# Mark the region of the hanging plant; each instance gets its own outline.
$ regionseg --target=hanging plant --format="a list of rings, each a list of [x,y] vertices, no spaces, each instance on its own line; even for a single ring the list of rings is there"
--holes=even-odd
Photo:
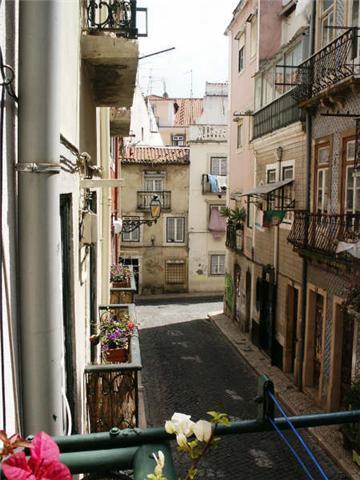
[[[220,214],[228,219],[228,223],[230,223],[238,226],[243,224],[246,218],[246,212],[244,207],[239,208],[239,207],[232,209],[228,207],[222,207],[220,210]]]

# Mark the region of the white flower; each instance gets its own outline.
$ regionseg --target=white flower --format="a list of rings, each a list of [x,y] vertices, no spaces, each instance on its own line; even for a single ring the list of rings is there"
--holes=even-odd
[[[190,420],[191,416],[189,415],[184,414],[180,413],[174,413],[171,419],[171,421],[174,427],[177,434],[183,433],[186,437],[188,437],[193,434],[193,428],[194,424],[195,423]]]
[[[155,455],[155,453],[152,454],[155,460],[156,464],[154,471],[154,473],[155,475],[160,477],[162,474],[163,469],[165,464],[165,457],[162,451],[160,449],[158,452],[158,456]]]
[[[211,423],[205,420],[198,420],[193,427],[193,432],[198,440],[202,442],[208,442],[210,439],[212,435],[212,427]]]
[[[176,439],[179,446],[180,447],[186,447],[187,445],[187,439],[184,433],[180,433],[176,435]]]
[[[172,421],[168,420],[165,423],[165,431],[170,434],[176,433],[176,429],[175,425]]]

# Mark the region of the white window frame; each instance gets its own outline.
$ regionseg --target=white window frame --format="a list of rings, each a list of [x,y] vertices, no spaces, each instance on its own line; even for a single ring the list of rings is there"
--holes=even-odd
[[[145,172],[144,177],[144,191],[149,192],[161,192],[165,190],[165,174],[163,173],[149,172]],[[148,188],[150,184],[151,188]]]
[[[175,134],[177,135],[172,135],[172,145],[175,146],[185,146],[185,135],[183,134]]]
[[[165,238],[166,244],[184,244],[185,242],[185,217],[183,216],[168,216],[166,217],[165,226]],[[174,222],[174,240],[170,240],[168,236],[168,226],[169,222]],[[179,224],[183,224],[180,227]]]
[[[209,269],[209,275],[212,276],[224,276],[225,274],[225,253],[220,253],[216,254],[210,254],[209,263],[210,268]]]
[[[257,52],[257,40],[258,36],[257,32],[258,28],[257,23],[258,19],[257,15],[253,15],[253,16],[250,23],[250,58],[256,57],[255,56]]]
[[[345,177],[345,190],[344,207],[345,213],[356,213],[360,212],[360,192],[358,196],[357,194],[360,191],[360,177],[354,174],[354,167],[355,143],[354,139],[346,142],[346,154]],[[352,194],[352,206],[350,209],[348,206],[348,196],[350,190]],[[349,179],[351,175],[353,185],[349,186]],[[350,151],[350,147],[354,151],[352,152]]]
[[[227,174],[227,157],[225,156],[217,156],[213,155],[215,156],[210,156],[210,173],[211,175],[222,176],[226,176]],[[218,167],[214,168],[214,162],[216,166]]]
[[[323,214],[328,212],[329,195],[328,188],[328,175],[330,175],[330,165],[331,147],[329,143],[327,143],[322,145],[320,144],[316,146],[316,168],[315,172],[316,184],[316,189],[314,189],[315,208],[315,212]],[[327,155],[323,156],[323,152],[327,152]]]
[[[243,72],[245,68],[245,59],[246,55],[245,50],[245,31],[240,34],[240,35],[238,39],[238,43],[237,62],[237,66],[238,72],[239,74]]]

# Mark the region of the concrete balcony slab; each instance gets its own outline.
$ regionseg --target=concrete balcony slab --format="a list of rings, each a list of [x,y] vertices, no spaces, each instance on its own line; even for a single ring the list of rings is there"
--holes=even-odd
[[[90,77],[92,81],[95,105],[99,107],[124,107],[128,108],[132,105],[138,61],[138,41],[117,36],[113,33],[104,32],[100,32],[96,34],[86,34],[81,37],[81,51],[82,59],[88,67]]]

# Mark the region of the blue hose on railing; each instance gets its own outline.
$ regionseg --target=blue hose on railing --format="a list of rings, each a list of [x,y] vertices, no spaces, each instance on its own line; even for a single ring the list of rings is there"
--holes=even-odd
[[[330,480],[322,468],[314,455],[305,441],[302,437],[297,431],[289,419],[281,405],[274,395],[271,391],[267,390],[267,393],[278,409],[286,421],[289,425],[291,430],[295,435],[297,439],[303,447],[317,469],[320,473],[322,480]],[[304,471],[310,479],[314,480],[314,478],[311,474],[306,466],[298,454],[292,446],[285,436],[280,430],[275,423],[269,416],[268,419],[275,430],[286,444]]]

